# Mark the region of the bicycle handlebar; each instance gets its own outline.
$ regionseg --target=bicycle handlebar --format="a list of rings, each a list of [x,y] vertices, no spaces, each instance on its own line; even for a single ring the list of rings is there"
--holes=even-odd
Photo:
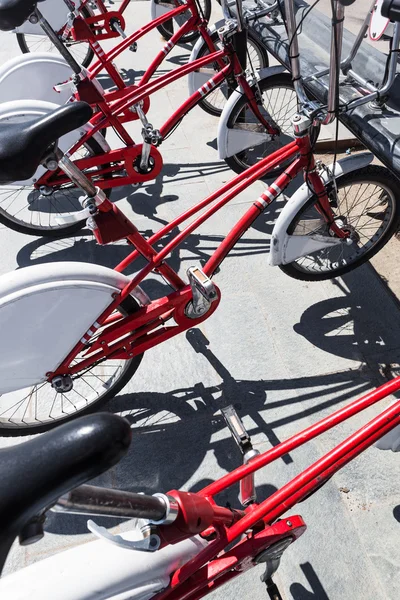
[[[123,518],[136,518],[147,519],[154,522],[164,521],[167,518],[170,507],[168,505],[168,498],[161,495],[157,496],[152,496],[124,491],[104,488],[88,485],[83,485],[78,487],[61,497],[51,510],[58,512],[67,512],[71,513],[114,517]]]

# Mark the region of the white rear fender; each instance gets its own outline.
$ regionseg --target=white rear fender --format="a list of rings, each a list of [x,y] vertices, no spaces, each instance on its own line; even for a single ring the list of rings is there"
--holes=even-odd
[[[201,69],[203,70],[193,72],[188,75],[188,83],[189,95],[191,95],[195,92],[211,78],[215,73],[215,72],[211,65],[207,65]],[[200,36],[193,48],[189,59],[189,63],[195,61],[198,57],[199,52],[205,43],[202,37]],[[207,29],[208,33],[211,35],[225,23],[225,20],[220,20],[212,26]]]
[[[151,0],[151,19],[153,20],[169,12],[175,8],[172,4],[169,4],[157,3],[153,0]]]
[[[340,239],[319,235],[299,235],[293,236],[288,234],[287,231],[295,216],[308,201],[312,195],[306,183],[305,182],[292,196],[284,207],[277,220],[272,233],[270,254],[269,255],[269,264],[273,266],[284,264],[288,264],[301,257],[323,248],[338,244],[343,243]],[[336,162],[334,174],[336,178],[340,177],[347,173],[357,170],[370,164],[373,159],[373,155],[369,151],[340,159]],[[329,177],[326,172],[321,176],[325,183],[329,182]],[[328,170],[333,171],[333,165],[330,165]]]
[[[0,330],[2,334],[0,348],[0,393],[18,390],[46,380],[46,373],[54,371],[76,344],[92,326],[96,320],[113,300],[113,295],[123,289],[129,282],[129,278],[111,269],[91,264],[75,262],[62,262],[28,267],[0,276]]]
[[[232,112],[236,105],[242,97],[243,93],[242,89],[237,89],[230,96],[225,105],[218,123],[218,131],[217,135],[219,158],[224,159],[246,149],[257,145],[269,140],[270,136],[264,132],[253,131],[246,129],[233,129],[227,126]],[[257,76],[257,80],[259,80],[284,72],[284,68],[280,66],[274,66],[261,69]],[[249,85],[253,85],[254,81],[249,81]]]
[[[0,102],[14,101],[21,99],[29,99],[49,101],[61,105],[66,103],[72,95],[70,86],[63,86],[58,92],[54,89],[58,84],[66,82],[70,79],[73,73],[70,67],[62,57],[51,53],[31,53],[21,55],[4,63],[0,68]]]
[[[208,544],[201,537],[194,537],[166,547],[154,553],[136,551],[122,548],[101,540],[87,543],[57,554],[1,579],[0,584],[0,597],[9,600],[26,600],[29,589],[29,600],[105,600],[148,600],[161,590],[167,587],[172,573],[200,552]],[[138,534],[134,531],[122,535],[126,539],[136,539]]]

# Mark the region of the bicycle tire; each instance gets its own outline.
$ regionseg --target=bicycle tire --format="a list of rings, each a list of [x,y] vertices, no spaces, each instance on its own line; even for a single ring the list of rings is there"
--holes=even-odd
[[[297,98],[290,73],[281,73],[261,79],[252,89],[256,96],[260,91],[262,100],[257,102],[261,113],[278,125],[282,133],[274,139],[252,148],[247,149],[224,159],[227,165],[236,173],[240,173],[269,155],[293,141],[294,137],[292,128],[291,117],[297,112]],[[240,128],[249,123],[262,126],[248,105],[246,96],[242,95],[232,109],[227,124],[228,128]],[[266,178],[277,177],[293,160],[292,158],[268,172]],[[319,134],[319,127],[314,127],[311,136],[311,143],[314,144]],[[287,112],[283,112],[287,106]]]
[[[230,88],[224,83],[214,90],[198,102],[198,106],[210,115],[219,117],[222,113],[226,101],[235,89],[235,87]],[[268,67],[269,63],[268,53],[249,29],[248,33],[247,44],[248,54],[253,63],[254,70],[257,71],[263,68]],[[210,52],[205,40],[200,48],[196,58],[201,58]],[[210,36],[217,49],[220,49],[218,32],[214,31]],[[217,63],[213,66],[215,73],[219,69]],[[207,64],[206,69],[213,68]],[[212,73],[210,73],[210,78],[212,77]]]
[[[10,208],[12,203],[7,206],[7,210],[2,209],[2,202],[5,202],[1,195],[9,193],[6,191],[2,193],[2,189],[9,189],[8,185],[0,186],[0,223],[13,230],[23,234],[47,237],[62,236],[75,233],[83,228],[86,223],[86,218],[69,225],[59,225],[53,227],[24,222],[7,212]],[[104,152],[98,142],[94,139],[89,139],[86,145],[93,156]],[[73,198],[65,201],[70,202],[74,201],[77,210],[81,209],[78,199]],[[111,187],[103,190],[108,198],[111,193]],[[34,205],[35,200],[31,201],[27,200],[27,207],[29,203],[29,211]],[[22,209],[18,209],[16,214],[20,215]],[[37,201],[40,202],[40,195],[38,195]],[[51,208],[46,214],[51,214]],[[28,189],[29,185],[24,187]],[[83,191],[78,193],[82,195]],[[6,195],[5,201],[8,200]],[[69,188],[63,188],[64,190]]]
[[[365,214],[368,218],[366,224],[369,230],[374,226],[374,222],[383,224],[366,244],[366,251],[362,254],[359,246],[353,248],[353,244],[347,246],[349,255],[343,256],[342,261],[331,261],[331,258],[336,258],[335,249],[339,250],[338,246],[334,246],[330,258],[327,254],[331,249],[324,249],[285,265],[280,265],[281,270],[286,274],[295,279],[307,281],[321,281],[341,276],[359,267],[379,252],[396,232],[400,224],[400,204],[397,199],[400,198],[400,183],[385,167],[371,165],[344,175],[337,180],[338,191],[342,190],[347,187],[358,186],[359,190],[354,190],[356,200],[351,204],[350,209],[355,208],[360,205],[362,196],[360,190],[362,184],[373,185],[382,189],[382,193],[378,198],[379,205],[367,208]],[[307,231],[307,221],[311,220],[316,211],[315,204],[317,199],[313,196],[293,219],[287,231],[291,236],[302,229]],[[327,260],[331,267],[328,271],[314,271],[297,261],[304,261],[310,257],[319,261],[318,267],[322,270],[323,260]],[[336,216],[348,219],[341,208],[342,200],[340,197],[337,210],[344,214]],[[312,230],[308,228],[309,234],[322,233],[318,225]],[[364,214],[352,216],[353,221],[357,217],[356,229],[363,215]],[[387,205],[387,210],[379,209],[378,207]],[[344,199],[348,208],[347,194]],[[353,250],[354,260],[350,258]],[[361,237],[358,230],[354,233]],[[329,194],[333,191],[331,185]],[[340,247],[346,250],[346,245]],[[328,231],[324,235],[330,235]],[[350,220],[349,225],[353,227]]]
[[[17,426],[19,425],[5,426],[0,420],[0,435],[9,437],[31,435],[42,433],[56,427],[61,423],[66,423],[84,415],[91,414],[99,410],[121,391],[135,374],[141,363],[144,353],[141,353],[126,361],[126,367],[123,371],[121,376],[109,387],[105,389],[105,393],[83,409],[71,414],[62,413],[62,418],[52,420],[47,423],[41,423],[37,425],[31,425]],[[119,312],[125,316],[128,314],[132,314],[140,309],[140,305],[132,296],[128,296],[124,301],[119,308]],[[0,407],[1,405],[1,396],[0,398]],[[84,376],[82,375],[78,379]]]
[[[157,29],[162,36],[166,41],[170,40],[174,33],[174,21],[175,20],[171,19],[156,27]],[[182,36],[178,43],[178,45],[190,43],[198,39],[199,35],[200,35],[198,31],[192,31]],[[211,0],[197,0],[201,3],[205,19],[208,23],[211,15]],[[188,10],[188,17],[191,14]],[[185,13],[182,15],[178,15],[184,17]]]
[[[92,61],[94,56],[94,52],[88,43],[87,48],[86,54],[84,54],[82,60],[72,52],[74,57],[82,66],[86,68],[90,65]],[[17,42],[22,53],[31,53],[32,51],[30,48],[25,34],[21,33],[16,33]],[[54,46],[49,39],[48,42],[48,50],[38,50],[49,52],[56,51]],[[90,13],[86,8],[82,8],[81,13],[86,18],[90,17]],[[88,42],[80,42],[69,45],[76,46],[80,46],[81,44],[85,44]],[[33,36],[36,38],[48,38],[44,33],[43,36]],[[68,48],[68,43],[66,43],[66,44]]]

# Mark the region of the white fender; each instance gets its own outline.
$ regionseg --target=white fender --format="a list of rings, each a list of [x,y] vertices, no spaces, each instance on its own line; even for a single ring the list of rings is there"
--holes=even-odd
[[[385,34],[391,37],[393,36],[393,23],[390,22],[390,20],[382,15],[381,10],[383,0],[377,0],[375,7],[371,15],[369,26],[369,36],[372,41],[378,41]]]
[[[210,66],[202,67],[201,71],[197,71],[193,72],[188,75],[188,83],[189,95],[191,95],[196,91],[212,77],[215,73],[214,69]],[[190,63],[194,61],[198,58],[198,54],[200,50],[204,44],[204,39],[200,36],[193,48],[188,62]],[[225,24],[225,20],[220,20],[212,26],[207,29],[208,33],[211,35],[219,28]]]
[[[72,70],[61,56],[50,53],[33,53],[21,55],[3,64],[0,68],[0,102],[4,102],[25,99],[43,100],[56,103],[60,105],[65,104],[71,96],[71,89],[67,86],[59,92],[55,91],[54,86],[69,80],[72,75]]]
[[[40,11],[56,32],[59,32],[63,27],[67,21],[69,11],[63,0],[46,0],[48,1],[39,4]],[[15,29],[14,32],[17,33],[31,34],[45,36],[45,34],[39,24],[33,24],[28,21],[26,21],[23,25]],[[77,10],[82,2],[80,0],[76,0],[74,2]]]
[[[29,121],[39,116],[44,115],[58,108],[58,104],[42,101],[44,100],[19,100],[12,102],[8,102],[0,104],[0,123],[24,121]],[[89,124],[85,124],[79,128],[68,133],[61,138],[58,143],[59,148],[65,153],[77,142],[84,133],[93,127]],[[22,185],[31,185],[44,174],[46,170],[43,166],[39,166],[37,170],[31,179],[7,184],[7,188],[14,186],[19,187]],[[98,141],[106,153],[110,148],[104,137],[99,132],[94,135],[94,139]]]
[[[272,233],[270,254],[269,255],[269,264],[273,266],[290,263],[299,258],[323,248],[343,243],[340,239],[326,236],[316,235],[300,235],[292,236],[287,233],[287,229],[295,216],[308,201],[312,195],[306,183],[304,183],[290,198],[280,214],[276,222]],[[337,161],[335,165],[334,174],[336,178],[340,177],[345,174],[359,169],[366,166],[372,162],[374,154],[367,152],[346,157]],[[330,180],[325,171],[321,176],[322,180],[326,183]],[[329,165],[329,170],[333,173],[333,165]]]
[[[28,387],[46,380],[46,373],[55,370],[58,366],[113,300],[113,294],[124,288],[129,283],[129,278],[111,269],[92,264],[73,262],[62,262],[26,267],[0,277],[0,329],[2,333],[0,348],[0,393],[10,392]]]
[[[201,551],[208,544],[201,537],[193,537],[162,549],[154,553],[144,552],[122,548],[102,540],[86,543],[52,556],[0,579],[0,596],[5,600],[26,600],[29,589],[29,600],[75,600],[104,600],[108,599],[119,600],[148,600],[161,590],[169,585],[171,574]],[[137,540],[137,532],[134,530],[121,535],[124,539]]]
[[[257,145],[269,140],[270,136],[265,132],[260,132],[243,129],[233,129],[228,127],[228,122],[231,114],[237,102],[241,99],[243,92],[241,89],[236,89],[231,95],[227,101],[222,112],[218,125],[217,142],[218,146],[219,158],[224,159],[246,149]],[[258,72],[257,79],[258,81],[283,72],[286,70],[281,66],[274,66],[262,69]],[[249,85],[253,85],[253,81],[249,81]]]
[[[169,12],[175,8],[176,7],[171,4],[165,4],[161,2],[157,3],[153,0],[151,0],[151,19],[153,20]]]

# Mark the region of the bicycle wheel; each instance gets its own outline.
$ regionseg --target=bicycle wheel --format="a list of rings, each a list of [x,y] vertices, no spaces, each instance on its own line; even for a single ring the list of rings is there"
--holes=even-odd
[[[351,244],[346,243],[322,249],[300,258],[289,264],[280,266],[283,272],[294,278],[309,281],[320,281],[343,275],[363,264],[376,254],[388,241],[396,231],[400,223],[400,205],[398,201],[400,194],[400,183],[386,168],[372,165],[344,175],[337,180],[337,196],[331,183],[327,189],[333,211],[338,224],[350,231]],[[295,217],[288,228],[289,235],[319,235],[332,237],[329,227],[316,208],[317,199],[314,195]]]
[[[58,392],[47,382],[41,383],[28,388],[0,395],[0,429],[1,435],[16,436],[37,434],[55,427],[62,422],[66,422],[83,415],[97,411],[122,390],[135,373],[144,355],[140,354],[129,360],[106,360],[93,366],[77,376],[73,380],[73,388],[68,392]],[[140,307],[135,299],[130,296],[124,302],[119,310],[121,314],[131,314],[137,311]],[[89,341],[89,344],[97,338],[101,330]],[[79,354],[73,364],[83,359]]]
[[[192,13],[189,10],[177,16],[175,19],[171,19],[158,26],[157,29],[164,39],[168,41],[173,35],[179,27],[180,27],[190,18]],[[203,12],[205,20],[208,22],[211,15],[211,0],[197,0],[198,4],[201,8]],[[192,42],[198,39],[199,35],[199,31],[191,31],[181,37],[179,41],[179,45]],[[174,8],[175,7],[174,3],[161,1],[157,4],[164,4],[168,7]]]
[[[17,41],[22,53],[39,52],[58,52],[58,51],[46,35],[37,35],[17,33],[16,35]],[[85,42],[76,42],[68,38],[64,43],[76,61],[84,67],[88,67],[92,61],[94,56],[94,53],[89,44]],[[83,8],[81,12],[85,18],[90,17],[90,13],[87,9]]]
[[[18,232],[30,235],[52,236],[70,234],[80,230],[86,224],[86,218],[72,224],[60,225],[56,220],[60,215],[65,216],[82,210],[79,199],[84,193],[71,182],[56,188],[46,188],[46,190],[39,190],[32,185],[20,186],[10,184],[0,185],[0,223]],[[104,152],[96,140],[90,138],[82,151],[93,156]],[[85,155],[78,151],[72,158],[81,158]],[[110,195],[112,189],[105,189],[106,196]]]
[[[225,80],[222,85],[215,89],[204,98],[197,104],[206,112],[214,116],[220,116],[227,99],[235,89],[229,86]],[[269,62],[268,53],[249,30],[248,32],[247,46],[248,58],[248,65],[252,64],[254,71],[257,71],[268,66]],[[219,69],[218,63],[214,63],[201,68],[198,72],[205,74],[211,78]],[[222,45],[218,36],[218,32],[216,31],[211,34],[211,38],[217,50],[222,50]],[[196,58],[200,58],[210,53],[207,43],[203,42]]]
[[[298,108],[297,99],[290,74],[283,73],[261,79],[253,88],[261,114],[268,120],[279,126],[281,134],[274,139],[269,139],[255,146],[244,150],[224,159],[228,166],[236,173],[240,173],[294,140],[293,130],[291,120]],[[265,130],[249,106],[245,95],[242,95],[233,108],[227,123],[228,129],[234,129],[238,131],[258,131],[262,134]],[[268,173],[268,178],[279,175],[293,159],[289,159],[276,167]],[[319,128],[313,128],[312,135],[312,144],[318,138]]]

